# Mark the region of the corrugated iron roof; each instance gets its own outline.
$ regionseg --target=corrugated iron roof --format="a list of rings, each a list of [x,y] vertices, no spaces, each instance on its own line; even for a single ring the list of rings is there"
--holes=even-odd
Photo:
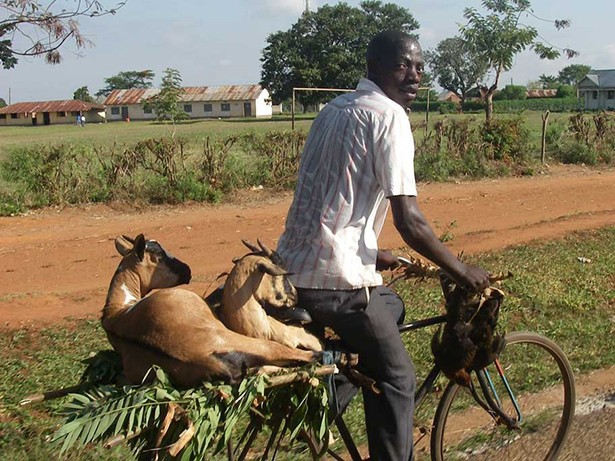
[[[0,108],[0,114],[25,113],[57,112],[89,111],[93,109],[98,110],[104,110],[104,106],[100,104],[90,103],[78,100],[63,100],[59,101],[27,102],[16,103]]]
[[[542,98],[555,97],[557,94],[557,89],[534,89],[532,90],[528,90],[526,93],[528,98]]]
[[[188,87],[183,88],[184,92],[179,102],[197,102],[220,101],[245,100],[252,100],[258,98],[264,89],[259,85],[225,85],[223,86],[210,86]],[[104,103],[106,105],[117,105],[140,104],[145,100],[159,93],[160,89],[140,89],[114,90],[109,94]]]
[[[579,87],[586,87],[597,86],[601,88],[615,88],[615,69],[607,69],[605,70],[593,70],[588,73],[584,79],[579,82]],[[594,83],[593,85],[589,85],[588,82]]]

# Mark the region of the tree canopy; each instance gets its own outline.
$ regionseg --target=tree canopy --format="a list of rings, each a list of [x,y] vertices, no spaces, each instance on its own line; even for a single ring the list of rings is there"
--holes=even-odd
[[[494,99],[507,100],[522,100],[527,98],[527,88],[522,85],[516,85],[510,84],[505,86],[502,90],[495,95]]]
[[[106,8],[101,1],[93,0],[83,0],[75,2],[65,2],[59,3],[52,1],[45,5],[40,1],[36,0],[0,0],[0,61],[5,69],[11,69],[17,64],[19,56],[45,56],[46,63],[57,64],[62,60],[60,49],[69,40],[79,49],[94,44],[81,33],[77,19],[81,17],[94,17],[113,14],[127,2],[117,2],[113,8]]]
[[[175,69],[167,68],[164,72],[159,93],[145,101],[143,107],[151,107],[156,114],[158,120],[170,120],[174,123],[179,120],[187,118],[187,114],[179,108],[178,104],[184,91],[181,85],[182,79],[180,72]]]
[[[76,100],[80,100],[86,102],[94,102],[94,98],[89,94],[89,91],[87,86],[82,86],[75,91],[73,95],[73,99]]]
[[[591,71],[591,67],[587,65],[578,64],[574,64],[565,67],[559,71],[557,79],[561,83],[567,85],[576,85]]]
[[[380,1],[362,1],[359,7],[352,7],[345,3],[323,6],[314,12],[305,12],[289,30],[276,32],[268,36],[267,45],[262,52],[261,85],[268,88],[275,103],[289,99],[292,95],[292,90],[297,87],[346,88],[354,88],[360,78],[366,75],[365,51],[372,37],[382,30],[390,29],[399,30],[409,33],[419,28],[418,23],[407,9],[391,3],[384,4]],[[298,99],[305,105],[317,103],[331,98],[331,94],[318,92],[298,93]]]
[[[482,5],[488,12],[483,15],[474,8],[465,8],[464,15],[468,22],[461,27],[462,38],[466,39],[477,54],[487,61],[489,69],[494,73],[494,82],[489,86],[485,96],[486,102],[486,118],[488,122],[492,119],[493,109],[493,95],[497,88],[502,72],[510,70],[513,66],[514,58],[517,54],[527,49],[531,49],[542,59],[555,59],[563,53],[569,58],[579,54],[570,49],[558,49],[542,41],[536,28],[532,26],[523,24],[520,20],[533,18],[543,20],[534,14],[530,0],[483,0]],[[550,20],[557,30],[568,27],[571,21],[565,20]]]
[[[105,78],[105,82],[106,86],[94,94],[97,96],[108,96],[113,90],[120,89],[140,89],[151,88],[155,74],[152,70],[146,69],[148,70],[134,71],[123,71],[111,77]]]
[[[470,90],[477,88],[486,75],[488,68],[488,62],[472,48],[466,41],[459,37],[443,39],[434,50],[425,51],[426,61],[433,73],[439,85],[443,88],[452,92],[458,96],[463,104]]]

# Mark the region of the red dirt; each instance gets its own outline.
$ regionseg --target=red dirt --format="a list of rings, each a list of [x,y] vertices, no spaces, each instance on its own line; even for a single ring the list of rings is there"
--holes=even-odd
[[[102,206],[48,210],[17,217],[0,218],[0,253],[2,260],[0,271],[0,325],[12,328],[27,324],[41,324],[57,322],[66,317],[97,316],[104,303],[107,286],[119,261],[112,240],[121,234],[133,236],[141,232],[160,241],[166,248],[191,265],[194,276],[192,290],[201,293],[207,291],[217,275],[230,267],[232,258],[245,252],[241,238],[254,241],[258,238],[273,247],[282,231],[285,217],[291,198],[290,193],[272,198],[256,190],[240,205],[225,205],[217,207],[198,205],[131,210]],[[537,177],[489,180],[468,183],[422,184],[419,189],[419,200],[424,213],[438,230],[454,222],[454,239],[448,244],[455,252],[478,253],[533,240],[559,237],[574,231],[615,225],[615,170],[600,171],[558,166]],[[380,238],[381,248],[400,248],[403,244],[389,220]]]

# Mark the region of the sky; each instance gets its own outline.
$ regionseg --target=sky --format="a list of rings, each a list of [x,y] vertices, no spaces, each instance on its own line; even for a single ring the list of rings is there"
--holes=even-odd
[[[93,47],[77,50],[73,45],[62,48],[63,60],[59,65],[46,65],[43,58],[21,58],[14,69],[6,70],[0,67],[0,97],[8,103],[71,99],[76,89],[86,85],[91,95],[105,86],[104,79],[122,71],[151,69],[155,72],[154,86],[159,86],[164,69],[171,68],[180,71],[184,86],[211,86],[231,84],[255,84],[260,82],[261,65],[260,60],[268,35],[281,30],[286,31],[295,23],[306,5],[306,0],[185,0],[178,1],[147,0],[129,0],[115,15],[96,18],[80,18],[79,23],[81,32],[94,43]],[[584,64],[596,69],[615,68],[615,36],[613,32],[614,0],[533,0],[532,5],[537,16],[549,19],[569,19],[572,27],[558,32],[551,24],[527,17],[523,22],[535,26],[545,40],[561,48],[571,48],[580,52],[579,56],[570,60],[563,58],[553,61],[541,61],[530,50],[517,55],[512,71],[504,74],[500,86],[511,83],[523,85],[535,80],[542,74],[553,75],[569,64]],[[483,12],[480,0],[387,0],[383,3],[395,3],[408,9],[420,24],[419,39],[423,49],[432,49],[443,39],[457,35],[460,24],[464,24],[463,7],[474,7]],[[336,1],[309,0],[309,9],[314,10],[323,5],[341,3]],[[346,0],[347,5],[358,6],[361,0]],[[107,6],[113,5],[115,0],[100,0]],[[4,19],[5,11],[0,8],[0,20]]]

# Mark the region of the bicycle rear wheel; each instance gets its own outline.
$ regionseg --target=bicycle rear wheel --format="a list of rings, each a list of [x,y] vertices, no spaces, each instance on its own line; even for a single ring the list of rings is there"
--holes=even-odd
[[[516,421],[517,428],[510,428],[498,418],[492,416],[476,402],[468,389],[451,382],[446,389],[436,412],[431,440],[431,456],[434,461],[471,460],[489,460],[550,461],[556,459],[566,438],[574,414],[575,390],[573,373],[565,354],[554,342],[539,334],[528,332],[517,332],[506,335],[506,346],[498,360],[514,397],[511,399],[494,363],[485,369],[489,377],[491,394],[505,413]],[[483,395],[473,372],[473,381],[479,395]]]

